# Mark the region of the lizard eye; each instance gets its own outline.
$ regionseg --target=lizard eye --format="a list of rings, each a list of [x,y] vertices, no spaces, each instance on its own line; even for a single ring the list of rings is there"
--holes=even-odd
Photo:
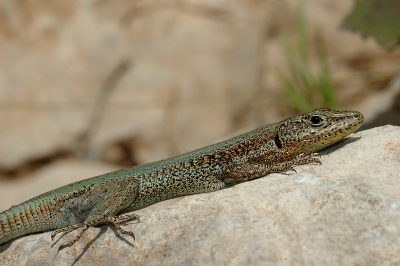
[[[310,119],[312,125],[318,125],[322,122],[322,118],[318,116],[312,116]]]

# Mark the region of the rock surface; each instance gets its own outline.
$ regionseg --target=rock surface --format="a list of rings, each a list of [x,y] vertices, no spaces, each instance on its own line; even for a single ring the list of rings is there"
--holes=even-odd
[[[112,142],[133,136],[140,138],[139,145],[136,149],[139,163],[168,157],[172,154],[202,146],[230,131],[230,118],[238,107],[237,102],[253,96],[259,88],[259,69],[261,62],[260,48],[271,17],[266,14],[270,11],[261,3],[252,3],[239,0],[227,5],[222,1],[206,4],[172,0],[155,3],[151,1],[95,1],[88,0],[61,3],[52,1],[40,4],[0,3],[0,107],[0,168],[13,169],[28,159],[48,155],[60,150],[68,150],[76,146],[83,135],[87,135],[90,152],[98,157],[102,149]]]
[[[322,165],[309,165],[296,167],[297,174],[274,174],[221,191],[187,197],[176,204],[142,217],[140,224],[130,224],[124,227],[136,233],[136,242],[129,237],[121,236],[111,227],[92,228],[72,247],[57,253],[57,247],[73,238],[77,232],[70,233],[51,242],[49,232],[22,237],[0,247],[0,259],[3,265],[283,265],[400,265],[400,183],[399,179],[400,159],[400,127],[386,126],[357,133],[337,146],[322,152]]]

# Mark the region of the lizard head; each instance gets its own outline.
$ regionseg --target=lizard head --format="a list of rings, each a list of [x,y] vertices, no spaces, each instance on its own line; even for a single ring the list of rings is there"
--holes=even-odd
[[[305,153],[306,154],[317,152],[336,143],[355,131],[360,127],[364,119],[362,113],[355,111],[337,111],[327,108],[320,108],[284,120],[278,124],[275,140],[282,147],[294,147],[289,152],[293,154]]]

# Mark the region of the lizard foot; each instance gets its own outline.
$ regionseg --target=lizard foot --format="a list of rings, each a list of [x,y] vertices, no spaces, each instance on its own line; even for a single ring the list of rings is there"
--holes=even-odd
[[[314,153],[306,155],[303,153],[301,154],[295,158],[289,161],[284,162],[276,165],[271,166],[271,172],[276,173],[291,171],[297,172],[294,168],[294,166],[300,165],[311,164],[311,163],[322,164],[319,158],[320,156],[316,153]]]
[[[139,222],[139,216],[135,214],[123,214],[116,217],[102,217],[98,219],[89,222],[85,222],[65,227],[54,231],[51,236],[52,241],[56,235],[62,232],[74,230],[83,227],[82,231],[70,242],[59,246],[58,251],[71,246],[79,240],[87,229],[91,227],[107,224],[111,224],[113,226],[122,234],[126,234],[131,236],[135,241],[135,236],[133,232],[127,231],[121,228],[120,224],[121,225],[134,220]]]
[[[55,236],[60,233],[68,231],[71,231],[85,226],[85,223],[80,223],[76,224],[68,226],[58,229],[52,232],[51,237],[52,241],[53,241]]]
[[[320,155],[317,153],[306,154],[302,153],[295,158],[287,162],[288,163],[291,165],[301,165],[314,163],[318,164],[322,164],[320,160]]]
[[[136,214],[123,214],[117,217],[108,217],[108,223],[112,225],[122,234],[126,234],[131,236],[136,241],[135,236],[133,232],[127,231],[121,228],[120,224],[121,225],[133,220],[137,222],[137,223],[140,222],[139,216]]]
[[[67,247],[70,247],[71,246],[79,240],[83,234],[90,226],[86,224],[83,229],[73,240],[66,244],[60,245],[57,252],[58,252],[63,249]]]

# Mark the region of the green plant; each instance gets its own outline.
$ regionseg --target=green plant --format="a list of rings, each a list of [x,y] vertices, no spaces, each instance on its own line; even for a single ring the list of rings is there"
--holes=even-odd
[[[305,112],[314,108],[323,106],[325,107],[336,108],[337,104],[335,98],[335,88],[331,80],[325,47],[321,35],[317,35],[315,42],[317,52],[318,66],[318,70],[316,74],[311,71],[310,61],[311,55],[309,51],[309,47],[306,22],[304,8],[301,8],[298,13],[296,23],[296,43],[292,46],[288,41],[284,41],[285,52],[288,68],[288,72],[285,76],[281,71],[278,76],[282,88],[285,92],[288,98],[289,104],[294,108],[301,112]]]

